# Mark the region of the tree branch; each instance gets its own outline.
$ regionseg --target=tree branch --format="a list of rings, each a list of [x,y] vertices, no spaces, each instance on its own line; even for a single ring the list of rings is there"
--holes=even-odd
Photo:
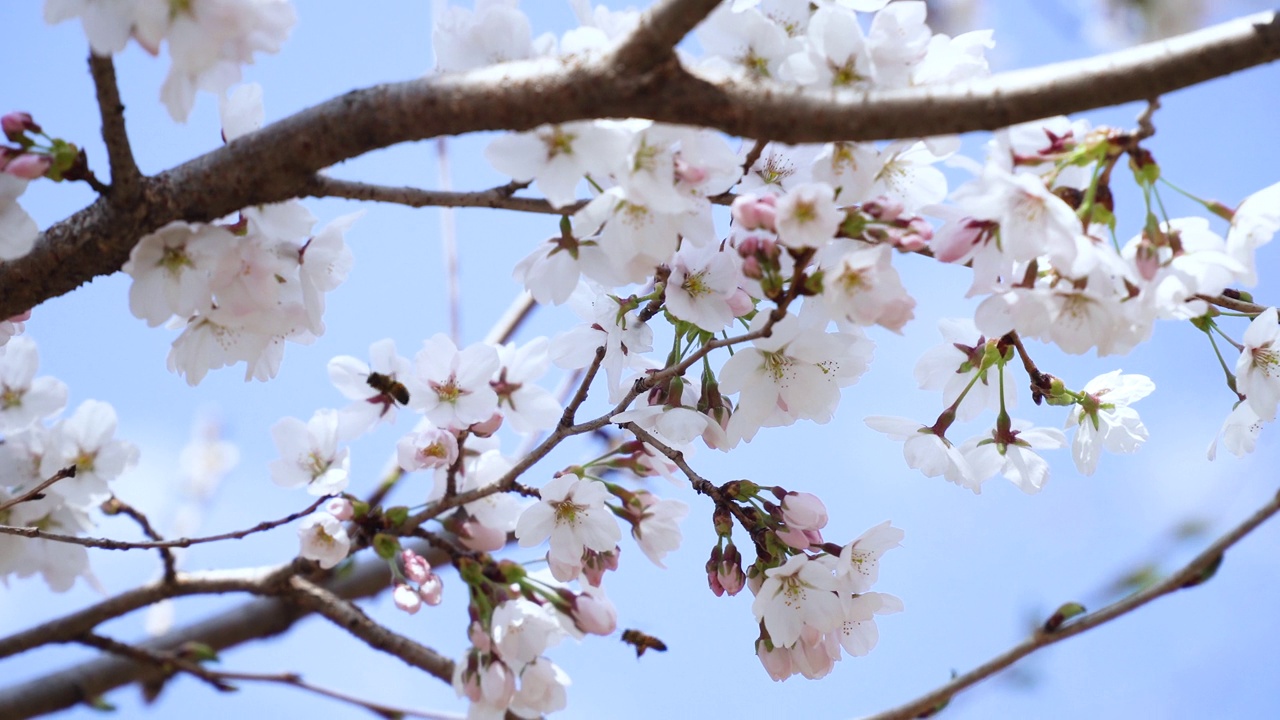
[[[765,83],[713,82],[694,76],[670,62],[641,73],[621,72],[616,62],[546,58],[352,91],[279,121],[159,175],[141,180],[144,202],[120,206],[102,199],[44,231],[30,255],[0,266],[0,317],[12,316],[121,267],[137,239],[176,219],[206,223],[247,206],[304,196],[315,172],[338,162],[397,143],[484,130],[527,130],[542,124],[605,117],[641,117],[663,122],[714,128],[733,135],[792,143],[913,137],[992,129],[1048,116],[1147,99],[1280,58],[1280,14],[1268,11],[1178,37],[1091,59],[1004,74],[966,84],[862,93],[809,93]]]
[[[89,69],[95,85],[97,102],[100,110],[102,125],[102,136],[107,150],[111,174],[110,199],[116,203],[131,203],[137,200],[140,192],[142,175],[133,156],[124,119],[124,106],[120,98],[113,61],[109,55],[105,57],[89,53]]]
[[[64,709],[127,684],[158,678],[158,669],[117,657],[103,657],[0,690],[0,707],[6,710],[6,720],[32,717]],[[253,640],[279,635],[309,613],[309,609],[276,597],[263,597],[240,605],[205,620],[139,644],[140,648],[169,652],[188,642],[201,642],[219,651]],[[154,584],[123,594],[79,612],[7,638],[0,639],[0,657],[50,643],[74,641],[100,623],[163,599],[192,593],[179,590],[190,588],[191,576],[179,575],[179,585]],[[350,572],[323,583],[334,596],[349,600],[376,595],[389,587],[386,561],[375,557],[356,563]],[[261,580],[253,591],[244,587],[243,572],[238,581],[228,578],[226,590],[214,590],[212,574],[204,575],[205,592],[258,591],[276,584],[296,573],[296,565],[290,564],[260,572]],[[450,560],[441,552],[425,545],[414,549],[435,565],[447,564]]]
[[[193,538],[179,538],[170,540],[136,541],[122,541],[100,538],[65,535],[47,532],[37,527],[19,527],[0,525],[0,534],[11,535],[78,545],[100,549],[121,550],[183,548],[207,543],[241,538],[290,523],[312,513],[330,498],[322,496],[306,508],[279,519],[261,522],[250,528],[208,536]]]
[[[1280,492],[1240,524],[1219,538],[1187,564],[1161,581],[1092,613],[1081,616],[1055,630],[1042,630],[971,671],[955,678],[950,682],[903,705],[868,717],[863,720],[909,720],[940,709],[956,694],[1008,667],[1018,660],[1038,650],[1092,629],[1131,612],[1158,598],[1184,588],[1193,587],[1207,580],[1222,561],[1226,551],[1267,520],[1280,511]]]
[[[292,591],[287,598],[309,611],[321,615],[345,631],[362,640],[372,648],[391,654],[447,683],[452,683],[453,667],[452,660],[413,640],[390,630],[375,622],[351,602],[301,577],[293,577],[290,581]]]
[[[667,59],[675,60],[674,48],[690,31],[710,14],[721,0],[660,0],[640,17],[639,24],[621,43],[611,58],[623,72],[634,72],[644,70]]]

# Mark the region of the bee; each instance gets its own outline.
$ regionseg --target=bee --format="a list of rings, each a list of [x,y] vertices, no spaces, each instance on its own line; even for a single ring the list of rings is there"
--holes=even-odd
[[[635,647],[637,658],[643,655],[646,650],[651,649],[661,652],[667,651],[667,645],[659,639],[635,629],[627,629],[622,633],[621,638],[622,641]]]
[[[410,397],[409,393],[405,385],[390,376],[375,372],[371,372],[367,379],[367,384],[374,389],[404,405],[408,404]]]

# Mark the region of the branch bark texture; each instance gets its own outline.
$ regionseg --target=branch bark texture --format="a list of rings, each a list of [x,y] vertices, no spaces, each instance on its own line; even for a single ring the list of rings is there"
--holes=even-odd
[[[638,72],[609,56],[594,61],[550,59],[510,63],[474,71],[355,90],[300,112],[159,175],[141,179],[138,202],[118,202],[107,196],[44,231],[30,255],[0,266],[0,317],[9,317],[72,290],[95,277],[119,270],[138,239],[172,221],[209,222],[251,205],[281,201],[311,192],[316,171],[370,151],[400,143],[485,130],[527,130],[539,125],[587,119],[635,117],[714,128],[736,136],[801,143],[925,136],[993,129],[1044,117],[1151,98],[1280,58],[1280,14],[1267,11],[1176,38],[1086,60],[1003,74],[968,84],[865,93],[805,93],[763,83],[708,80],[685,70],[672,58]],[[696,15],[671,10],[663,32],[654,32],[646,47],[651,51],[657,38],[667,42]]]

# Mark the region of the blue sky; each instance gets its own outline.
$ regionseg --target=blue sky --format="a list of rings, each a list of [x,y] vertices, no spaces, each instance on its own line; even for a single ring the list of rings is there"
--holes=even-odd
[[[835,422],[771,430],[730,455],[700,451],[693,466],[717,483],[741,477],[821,494],[832,513],[826,537],[843,542],[887,518],[906,531],[904,547],[885,556],[877,589],[903,598],[907,612],[881,619],[881,644],[868,658],[846,658],[826,680],[771,682],[755,658],[749,596],[716,599],[706,590],[702,567],[712,542],[707,503],[683,489],[656,488],[693,505],[682,549],[659,571],[624,547],[624,570],[608,581],[622,624],[660,636],[672,649],[636,660],[629,648],[609,638],[563,645],[551,655],[574,678],[567,717],[631,717],[801,713],[818,719],[859,716],[907,700],[1011,646],[1063,601],[1078,600],[1093,608],[1112,580],[1150,559],[1169,567],[1244,517],[1276,490],[1274,427],[1265,431],[1254,456],[1208,463],[1203,453],[1232,403],[1204,337],[1186,325],[1160,324],[1153,342],[1122,358],[1067,357],[1043,345],[1031,348],[1041,367],[1077,386],[1115,367],[1152,376],[1158,391],[1138,406],[1153,438],[1137,456],[1106,456],[1094,477],[1076,476],[1067,451],[1051,454],[1055,475],[1041,495],[1028,496],[997,478],[978,496],[905,468],[899,446],[863,426],[865,414],[936,416],[938,397],[915,389],[910,370],[921,351],[937,342],[936,318],[955,313],[967,282],[966,271],[901,257],[898,267],[921,305],[904,337],[876,332],[877,362],[860,383],[846,391]],[[405,355],[446,326],[438,211],[372,206],[347,237],[357,261],[349,281],[329,298],[326,335],[311,347],[290,346],[279,379],[246,385],[238,368],[214,372],[196,389],[164,369],[171,333],[148,328],[128,313],[126,276],[108,276],[39,308],[27,331],[41,344],[42,370],[70,384],[72,407],[89,397],[110,401],[121,414],[120,435],[142,447],[142,463],[115,491],[166,527],[181,498],[176,458],[197,416],[213,412],[243,455],[205,514],[201,533],[239,528],[298,509],[307,499],[271,484],[265,467],[276,455],[267,430],[282,415],[302,417],[344,401],[328,384],[324,364],[337,354],[365,355],[370,342],[393,336]],[[1276,544],[1280,526],[1266,526],[1232,550],[1214,580],[1039,654],[955,701],[944,717],[1242,717],[1280,714],[1272,680],[1280,674]],[[345,5],[306,3],[285,52],[246,69],[246,79],[264,84],[268,122],[355,87],[419,76],[431,66],[428,3],[387,1],[358,14]],[[1150,147],[1173,183],[1231,204],[1280,178],[1280,144],[1273,142],[1280,68],[1267,66],[1165,97]],[[85,145],[93,168],[105,167],[81,30],[74,24],[45,28],[35,3],[5,3],[1,110],[30,110],[49,132]],[[299,672],[313,682],[396,705],[458,711],[452,690],[312,618],[286,638],[255,643],[224,655],[226,669]],[[517,291],[510,266],[555,229],[555,219],[471,209],[457,212],[466,341],[479,340]],[[132,47],[116,60],[136,152],[143,172],[156,173],[219,144],[216,102],[202,94],[187,125],[172,124],[157,97],[167,64]],[[252,685],[226,697],[186,678],[177,680],[149,711],[151,717],[368,717],[365,713],[284,688]],[[1091,51],[1071,24],[1028,3],[993,2],[994,60],[1006,69],[1081,56]],[[446,576],[445,605],[406,618],[382,599],[368,605],[375,618],[452,656],[465,648],[463,587]],[[431,143],[374,152],[334,170],[340,177],[435,187],[438,175]],[[14,581],[0,595],[0,633],[8,634],[97,599],[85,586],[54,597],[37,581]],[[183,563],[190,569],[284,562],[297,550],[292,527],[240,542],[194,548]],[[112,594],[151,579],[159,572],[153,554],[92,553],[96,573]],[[91,201],[88,188],[34,182],[22,202],[43,227]],[[449,144],[456,189],[486,188],[506,181],[480,161],[484,137],[464,137]],[[82,649],[57,647],[0,662],[8,682],[31,677],[92,656]],[[354,489],[371,487],[405,421],[354,446]],[[565,29],[571,14],[557,2],[529,3],[536,31]],[[195,598],[177,604],[178,623],[188,622],[240,600]],[[1275,302],[1277,247],[1262,252],[1260,302]],[[1171,528],[1190,519],[1207,523],[1210,535],[1182,544],[1165,543]],[[552,333],[568,322],[567,312],[539,312],[520,337]],[[1129,106],[1085,115],[1095,123],[1129,126],[1140,108]],[[307,202],[322,222],[357,208],[356,202]],[[126,640],[141,636],[139,616],[105,625],[104,632]],[[1031,407],[1024,395],[1021,409],[1040,424],[1061,425],[1062,412]],[[110,696],[128,718],[142,713],[135,689]],[[569,449],[534,470],[547,474],[581,456]],[[133,537],[125,522],[107,520],[103,535]],[[1174,217],[1195,209],[1167,192]],[[1141,219],[1121,215],[1125,239]],[[64,717],[101,717],[81,708]]]

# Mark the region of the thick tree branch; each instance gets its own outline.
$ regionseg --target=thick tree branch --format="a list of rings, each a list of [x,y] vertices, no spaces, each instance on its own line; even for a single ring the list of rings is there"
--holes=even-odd
[[[29,256],[0,266],[0,318],[17,314],[103,274],[118,270],[139,238],[174,220],[210,221],[250,205],[278,201],[305,194],[316,171],[369,151],[403,142],[484,130],[526,130],[542,124],[603,117],[643,117],[665,122],[714,128],[734,135],[795,143],[925,136],[997,128],[1037,118],[1146,99],[1280,58],[1280,15],[1269,11],[1182,36],[1087,60],[1010,73],[967,84],[863,93],[805,93],[764,83],[709,82],[666,62],[642,73],[623,72],[615,62],[566,61],[556,58],[510,63],[461,74],[441,76],[353,91],[298,113],[157,176],[142,179],[141,202],[118,207],[103,199],[43,232]]]
[[[622,42],[614,53],[612,59],[623,70],[633,72],[646,69],[666,59],[675,60],[674,47],[719,4],[721,0],[660,0],[641,16],[638,26]]]
[[[104,657],[0,690],[0,708],[6,709],[5,720],[31,717],[64,709],[124,685],[158,677],[160,670],[122,658]],[[262,597],[207,619],[137,645],[154,651],[171,651],[188,642],[201,642],[218,651],[285,632],[311,610],[275,597]],[[0,657],[50,643],[72,642],[101,623],[166,598],[195,593],[178,591],[185,576],[179,574],[179,585],[154,584],[123,594],[79,612],[7,638],[0,639]],[[373,557],[355,564],[353,570],[324,584],[333,596],[351,600],[376,595],[389,587],[386,561]],[[277,588],[297,571],[292,564],[259,573],[260,579],[246,587],[245,575],[225,580],[226,590],[214,590],[213,574],[203,574],[205,588],[200,592],[266,592],[268,588]],[[415,548],[435,566],[450,562],[443,553],[427,546]]]
[[[117,203],[135,202],[138,198],[142,176],[133,156],[124,119],[124,107],[120,98],[113,61],[109,55],[105,57],[90,53],[89,66],[96,90],[96,96],[101,115],[103,139],[107,150],[111,174],[110,200]]]
[[[971,671],[932,691],[898,707],[870,716],[863,720],[908,720],[943,707],[954,695],[995,674],[1035,651],[1095,628],[1131,612],[1162,596],[1202,583],[1217,569],[1226,551],[1267,520],[1280,511],[1280,492],[1240,524],[1219,538],[1186,565],[1159,582],[1094,612],[1079,617],[1055,630],[1042,630]]]

